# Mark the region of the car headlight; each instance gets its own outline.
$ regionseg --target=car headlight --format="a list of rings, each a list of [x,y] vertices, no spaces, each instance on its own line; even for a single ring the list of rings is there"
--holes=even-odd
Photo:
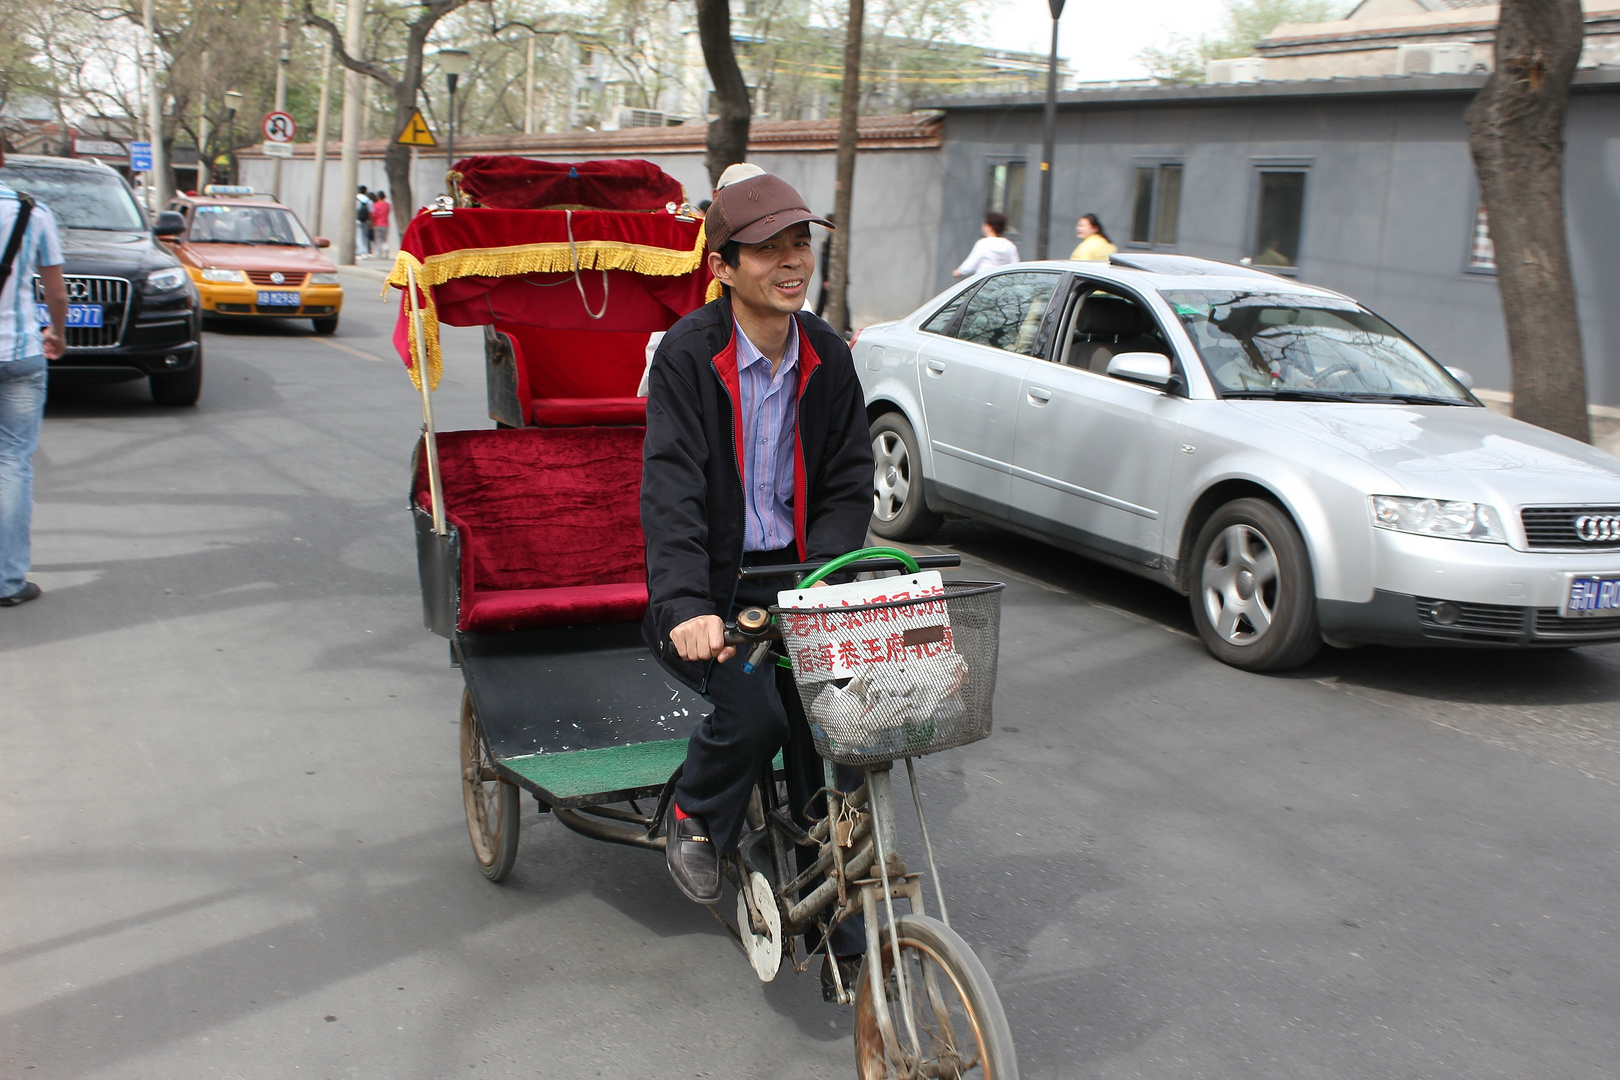
[[[187,280],[187,275],[184,269],[180,267],[171,267],[152,272],[147,277],[142,290],[149,294],[171,292],[182,288]]]
[[[338,273],[321,273],[317,272],[310,275],[308,280],[311,285],[336,285],[340,284],[340,278]]]
[[[237,270],[214,268],[204,268],[201,272],[201,277],[206,281],[224,283],[241,284],[246,280],[243,272]]]
[[[1466,501],[1429,499],[1399,496],[1373,495],[1371,501],[1375,526],[1396,531],[1428,536],[1493,543],[1506,543],[1507,539],[1500,516],[1492,506]]]

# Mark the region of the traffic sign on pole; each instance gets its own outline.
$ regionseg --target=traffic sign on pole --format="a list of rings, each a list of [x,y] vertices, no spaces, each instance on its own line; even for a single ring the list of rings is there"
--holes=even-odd
[[[151,143],[146,141],[129,143],[129,166],[132,172],[153,172],[152,150]]]
[[[420,109],[416,109],[404,129],[396,139],[396,143],[413,146],[435,147],[437,144],[421,113]]]
[[[283,111],[276,110],[266,114],[261,125],[266,141],[272,143],[292,143],[296,130],[295,122],[291,115]]]

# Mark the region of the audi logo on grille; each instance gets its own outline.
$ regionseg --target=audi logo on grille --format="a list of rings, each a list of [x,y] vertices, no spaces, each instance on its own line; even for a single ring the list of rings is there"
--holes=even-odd
[[[1611,542],[1620,542],[1620,514],[1608,515],[1581,515],[1574,520],[1574,529],[1580,540],[1590,543]]]
[[[66,280],[66,292],[69,300],[84,300],[90,297],[90,284],[85,280]]]

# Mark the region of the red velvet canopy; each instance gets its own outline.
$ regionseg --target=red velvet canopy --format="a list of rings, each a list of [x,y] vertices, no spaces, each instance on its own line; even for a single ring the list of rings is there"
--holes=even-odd
[[[564,163],[548,162],[509,156],[471,156],[454,165],[461,191],[482,206],[503,209],[539,209],[568,207],[626,211],[661,210],[673,202],[677,207],[685,201],[682,185],[651,162],[634,158]]]
[[[701,221],[660,212],[458,209],[442,217],[420,212],[406,230],[388,285],[405,290],[409,267],[417,272],[431,382],[437,384],[439,360],[437,325],[514,325],[563,330],[660,331],[703,304],[708,283]],[[394,340],[407,367],[413,367],[409,305],[403,297]]]

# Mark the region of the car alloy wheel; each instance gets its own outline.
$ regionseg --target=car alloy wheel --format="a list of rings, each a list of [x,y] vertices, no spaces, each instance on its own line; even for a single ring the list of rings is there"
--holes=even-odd
[[[909,423],[897,413],[887,413],[874,420],[869,428],[874,460],[874,500],[870,530],[879,537],[894,540],[921,540],[937,529],[942,519],[926,507],[916,437]]]
[[[1201,528],[1193,552],[1190,598],[1194,621],[1208,650],[1221,661],[1251,671],[1279,670],[1303,665],[1321,646],[1321,638],[1316,619],[1314,582],[1305,542],[1288,514],[1273,502],[1259,498],[1243,498],[1220,506]]]
[[[1252,645],[1271,630],[1279,586],[1276,552],[1263,534],[1246,524],[1232,524],[1220,532],[1206,555],[1201,576],[1201,590],[1207,614],[1217,634],[1228,643],[1240,646]]]

